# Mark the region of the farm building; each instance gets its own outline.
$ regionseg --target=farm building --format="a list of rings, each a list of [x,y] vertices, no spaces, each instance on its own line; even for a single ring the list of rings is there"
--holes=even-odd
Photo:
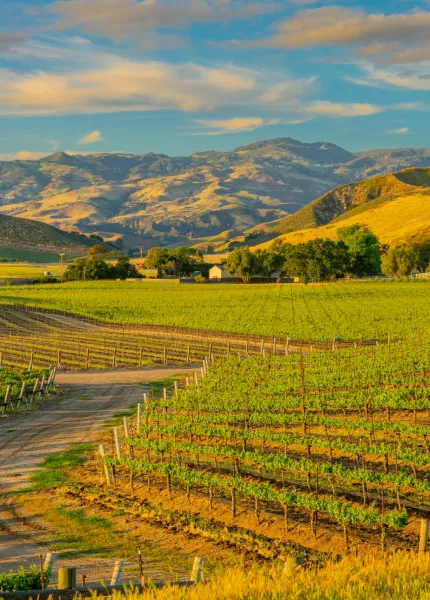
[[[209,279],[212,280],[229,280],[234,278],[226,272],[224,265],[214,265],[209,271]]]

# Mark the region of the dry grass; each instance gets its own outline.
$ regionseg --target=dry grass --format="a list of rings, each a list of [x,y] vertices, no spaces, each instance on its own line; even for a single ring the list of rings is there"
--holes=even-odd
[[[280,567],[245,569],[240,566],[220,573],[207,583],[189,588],[181,588],[170,586],[158,591],[151,589],[141,594],[130,592],[127,596],[127,600],[199,600],[204,599],[217,600],[232,599],[261,600],[392,600],[427,600],[430,596],[430,555],[419,556],[400,553],[392,556],[377,558],[370,557],[364,561],[349,557],[337,563],[331,563],[318,571],[303,569],[283,575]]]
[[[294,232],[280,236],[283,241],[295,244],[318,238],[336,239],[337,229],[355,224],[367,225],[371,231],[377,235],[382,243],[398,245],[411,240],[419,241],[430,235],[430,195],[415,194],[408,196],[403,196],[394,200],[381,204],[362,212],[338,220],[328,225]],[[257,247],[266,249],[274,241],[272,240]]]

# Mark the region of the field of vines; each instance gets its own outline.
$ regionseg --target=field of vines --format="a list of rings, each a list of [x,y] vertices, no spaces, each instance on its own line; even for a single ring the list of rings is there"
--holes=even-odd
[[[173,282],[80,282],[63,284],[2,288],[0,302],[60,310],[115,323],[166,325],[193,328],[287,337],[310,340],[331,340],[335,337],[347,340],[386,340],[389,335],[394,338],[402,338],[414,332],[428,331],[430,327],[430,281],[383,282],[357,282],[303,285],[299,284],[252,284],[248,285],[226,284],[180,284]]]
[[[246,512],[250,524],[276,523],[279,539],[291,539],[304,545],[303,526],[314,540],[323,533],[332,538],[337,536],[345,551],[364,543],[367,547],[412,549],[418,546],[419,519],[430,517],[430,386],[430,346],[428,337],[412,336],[401,342],[374,346],[308,354],[298,353],[287,356],[235,357],[207,360],[196,381],[187,381],[185,387],[154,398],[145,397],[138,418],[122,434],[122,447],[112,441],[108,446],[104,464],[112,469],[116,485],[150,490],[153,497],[165,502],[186,498],[190,512],[202,511],[204,505],[214,518],[227,506],[232,520]]]

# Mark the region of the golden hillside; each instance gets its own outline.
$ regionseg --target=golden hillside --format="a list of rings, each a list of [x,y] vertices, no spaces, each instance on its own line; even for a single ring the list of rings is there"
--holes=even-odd
[[[338,228],[356,224],[365,225],[377,235],[382,243],[394,245],[412,241],[418,241],[430,236],[430,169],[410,169],[382,177],[376,177],[358,183],[340,187],[318,199],[294,216],[297,223],[311,221],[308,226],[279,235],[276,239],[295,244],[318,238],[334,239]],[[274,238],[256,246],[262,248],[268,247]],[[320,226],[315,225],[323,220],[330,221]]]

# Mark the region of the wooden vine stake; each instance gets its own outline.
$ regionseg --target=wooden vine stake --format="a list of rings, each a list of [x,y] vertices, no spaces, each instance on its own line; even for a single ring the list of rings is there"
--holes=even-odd
[[[142,421],[142,407],[141,403],[138,403],[137,406],[136,423],[136,427],[138,431]]]
[[[129,432],[128,417],[124,417],[123,421],[124,425],[124,434],[125,438],[128,438],[130,436]]]
[[[178,382],[176,379],[174,382],[175,397],[179,396],[178,395],[179,390],[178,387]]]
[[[427,551],[429,535],[430,525],[430,520],[428,519],[422,518],[421,521],[420,537],[419,548],[419,553],[423,553]]]
[[[199,583],[202,581],[203,577],[203,572],[204,558],[202,557],[195,557],[191,573],[191,580],[195,583]]]
[[[187,350],[187,355],[186,362],[188,365],[191,361],[191,349],[190,345],[188,345]]]
[[[28,370],[31,371],[33,369],[34,353],[35,352],[31,351],[30,356],[28,367]]]
[[[113,572],[111,580],[111,585],[118,585],[121,583],[121,579],[124,566],[124,565],[123,561],[116,561]]]
[[[88,347],[86,351],[85,364],[85,369],[87,369],[89,368],[90,350]]]
[[[163,364],[167,364],[167,347],[164,347],[163,354]]]
[[[114,435],[115,447],[117,458],[121,458],[122,456],[122,450],[120,434],[119,430],[116,426],[113,430]]]
[[[117,365],[116,354],[117,356],[117,350],[115,347],[113,350],[112,365],[115,369]]]
[[[101,456],[104,468],[104,471],[106,479],[107,486],[112,486],[113,482],[112,472],[111,467],[104,462],[104,457],[105,459],[106,453],[105,448],[103,444],[99,444],[99,452]]]

